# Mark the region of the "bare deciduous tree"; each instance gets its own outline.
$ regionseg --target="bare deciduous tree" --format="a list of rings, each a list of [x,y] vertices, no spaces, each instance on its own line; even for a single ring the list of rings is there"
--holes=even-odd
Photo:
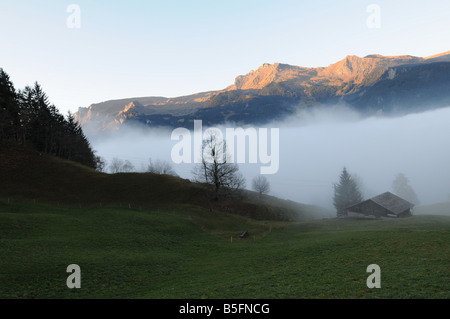
[[[124,162],[124,161],[116,157],[114,157],[111,161],[110,165],[109,166],[109,171],[114,174],[117,173],[121,172],[121,167],[123,166]]]
[[[122,172],[132,172],[135,168],[135,167],[132,163],[127,160],[125,160],[124,165],[122,167]]]
[[[102,172],[106,172],[107,163],[106,159],[100,156],[95,156],[96,166],[96,170]]]
[[[404,174],[400,173],[396,177],[392,185],[394,193],[398,196],[403,198],[408,201],[418,206],[419,202],[419,201],[417,196],[414,190],[409,184],[409,180]]]
[[[134,165],[130,162],[128,160],[124,161],[116,157],[114,157],[111,161],[109,168],[110,172],[114,174],[116,173],[125,172],[130,172],[134,170]]]
[[[245,179],[239,171],[238,165],[234,163],[231,163],[229,156],[227,156],[226,145],[221,135],[216,132],[211,132],[204,138],[202,146],[202,152],[201,156],[202,162],[194,169],[193,173],[196,181],[213,185],[215,192],[215,199],[218,200],[219,191],[224,190],[230,190],[235,191],[245,187]]]
[[[262,175],[259,175],[252,180],[252,186],[255,191],[259,193],[260,197],[263,194],[267,194],[270,190],[270,185],[266,177]]]
[[[165,174],[174,176],[178,176],[177,175],[172,166],[168,161],[159,160],[153,161],[150,157],[149,162],[149,164],[146,171],[151,172],[157,174]]]

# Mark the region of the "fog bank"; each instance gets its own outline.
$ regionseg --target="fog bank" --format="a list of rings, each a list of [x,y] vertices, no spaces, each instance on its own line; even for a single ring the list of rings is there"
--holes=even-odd
[[[362,182],[364,198],[368,198],[386,191],[392,191],[392,183],[397,174],[402,173],[408,178],[412,187],[416,192],[422,205],[450,200],[450,149],[448,140],[450,136],[450,107],[396,118],[375,117],[362,119],[358,114],[344,107],[328,107],[301,112],[284,122],[273,123],[261,126],[267,128],[279,128],[280,135],[279,154],[279,171],[275,174],[266,176],[270,183],[272,195],[305,203],[320,205],[327,208],[332,208],[333,184],[337,182],[344,166]],[[132,162],[138,171],[146,169],[149,158],[171,161],[171,148],[178,142],[171,140],[171,130],[129,127],[104,137],[88,135],[95,151],[109,162],[115,157]],[[247,180],[247,188],[251,187],[251,179],[259,174],[261,163],[254,164],[240,164],[240,169]],[[181,177],[191,179],[193,164],[172,164],[173,168]],[[224,132],[231,124],[219,127]]]

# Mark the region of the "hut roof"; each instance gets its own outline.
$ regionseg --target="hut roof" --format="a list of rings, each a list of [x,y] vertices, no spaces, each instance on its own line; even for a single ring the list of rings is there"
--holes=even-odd
[[[415,206],[411,203],[389,192],[384,193],[379,195],[357,204],[346,208],[349,210],[366,202],[371,201],[397,215]]]

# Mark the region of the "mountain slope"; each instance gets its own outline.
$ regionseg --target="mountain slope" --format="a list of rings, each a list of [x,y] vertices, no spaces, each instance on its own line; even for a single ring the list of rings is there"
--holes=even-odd
[[[368,112],[373,111],[392,113],[392,112],[405,114],[409,112],[422,111],[450,105],[450,96],[449,92],[450,84],[450,63],[446,62],[436,62],[431,64],[417,64],[396,66],[389,68],[382,74],[377,82],[361,91],[345,96],[344,99],[348,104],[358,106],[359,108]]]
[[[178,177],[148,173],[130,173],[108,174],[102,173],[76,163],[26,149],[8,146],[0,144],[0,198],[8,198],[65,205],[88,206],[113,206],[126,207],[134,209],[148,208],[155,209],[169,209],[173,208],[189,210],[198,208],[210,211],[219,211],[231,213],[259,220],[280,220],[284,221],[305,220],[323,217],[327,213],[316,207],[279,199],[267,196],[262,202],[248,191],[248,195],[243,194],[224,198],[218,201],[213,200],[213,189]]]
[[[123,123],[138,123],[150,126],[191,127],[194,119],[200,119],[211,125],[231,121],[243,124],[260,124],[275,119],[281,119],[294,113],[300,108],[335,103],[344,103],[362,112],[376,112],[381,110],[387,113],[391,110],[400,108],[406,113],[419,109],[446,106],[450,98],[450,73],[448,72],[450,63],[450,51],[428,57],[368,55],[362,58],[352,55],[326,67],[308,68],[279,63],[263,65],[247,74],[236,77],[235,82],[223,90],[206,92],[175,98],[153,97],[134,98],[102,102],[80,110],[74,115],[86,130],[99,130],[118,129]]]

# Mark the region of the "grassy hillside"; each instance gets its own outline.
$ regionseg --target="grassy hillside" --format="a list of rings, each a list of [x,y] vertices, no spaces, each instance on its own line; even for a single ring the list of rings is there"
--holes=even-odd
[[[0,146],[0,198],[11,198],[35,202],[51,203],[57,205],[74,205],[78,207],[99,207],[103,205],[140,209],[171,208],[175,207],[179,209],[198,206],[214,211],[224,211],[261,220],[273,220],[296,221],[322,217],[329,213],[319,208],[270,197],[263,202],[254,196],[250,196],[253,192],[245,192],[238,196],[224,198],[218,202],[213,200],[212,190],[204,186],[177,177],[147,173],[130,173],[108,174],[102,173],[70,161],[66,161],[30,150],[14,147]]]
[[[201,185],[174,177],[149,174],[103,174],[76,164],[26,150],[1,148],[0,154],[0,298],[449,298],[450,230],[450,216],[418,216],[402,219],[310,219],[322,213],[317,208],[267,196],[260,198],[253,193],[245,192],[239,196],[216,202],[209,200],[211,193]],[[81,268],[81,289],[68,289],[66,267],[77,263]],[[377,263],[381,268],[381,289],[368,289],[366,267]],[[244,240],[238,237],[245,229],[250,233]]]
[[[449,298],[449,263],[450,218],[443,216],[418,216],[398,220],[334,219],[297,223],[262,222],[227,213],[212,213],[204,209],[185,211],[139,211],[130,209],[82,208],[67,208],[35,204],[21,204],[0,202],[0,258],[1,262],[0,283],[0,298]],[[381,267],[381,289],[370,289],[366,287],[367,265],[376,263]],[[74,263],[81,267],[81,289],[68,289],[66,267]],[[243,229],[249,229],[250,236],[244,240],[237,237]]]

